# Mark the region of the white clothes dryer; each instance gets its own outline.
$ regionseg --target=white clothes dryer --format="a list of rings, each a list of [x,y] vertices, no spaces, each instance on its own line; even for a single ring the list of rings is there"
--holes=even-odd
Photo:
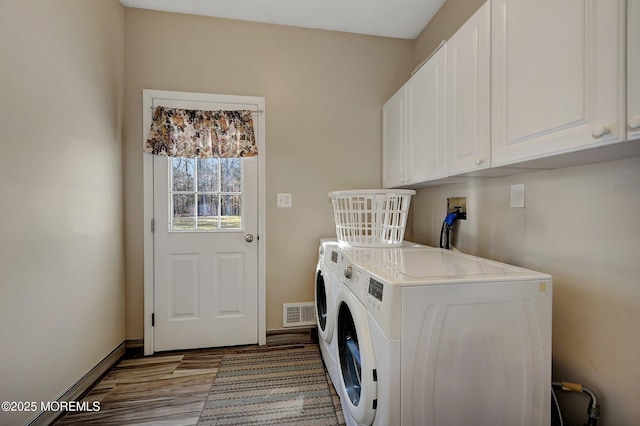
[[[319,248],[319,260],[317,265],[315,281],[315,305],[319,347],[328,373],[335,387],[339,384],[338,374],[337,347],[335,336],[335,326],[337,314],[336,309],[337,298],[342,284],[340,280],[342,273],[342,253],[337,239],[322,239]]]
[[[347,248],[343,249],[345,269],[344,285],[338,298],[337,342],[341,385],[338,390],[348,425],[507,426],[517,424],[548,425],[550,417],[552,280],[549,275],[442,249],[406,246],[386,249]]]

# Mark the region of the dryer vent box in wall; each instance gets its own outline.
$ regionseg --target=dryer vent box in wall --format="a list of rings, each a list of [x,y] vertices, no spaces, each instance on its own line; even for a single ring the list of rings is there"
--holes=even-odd
[[[304,302],[302,303],[293,303],[283,304],[283,327],[287,327],[308,326],[316,324],[315,317],[315,302]]]
[[[458,219],[465,220],[467,219],[467,201],[466,197],[451,197],[447,199],[447,215],[453,212],[458,212],[459,214]]]

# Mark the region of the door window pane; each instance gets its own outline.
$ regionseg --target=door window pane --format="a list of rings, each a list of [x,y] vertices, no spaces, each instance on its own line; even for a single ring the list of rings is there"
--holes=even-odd
[[[198,229],[212,230],[218,228],[219,219],[218,208],[218,197],[215,195],[198,195]]]
[[[225,229],[241,229],[241,197],[238,195],[224,195],[221,199],[221,227]]]
[[[241,159],[237,158],[225,158],[221,160],[220,169],[221,167],[221,192],[241,192],[242,171],[241,164]]]
[[[173,194],[173,216],[172,220],[173,228],[177,230],[195,229],[196,223],[194,215],[195,195],[191,194]]]
[[[176,157],[172,157],[172,179],[173,191],[194,191],[195,167],[195,159]]]
[[[218,180],[218,174],[219,162],[217,158],[211,158],[207,159],[197,159],[198,175],[198,191],[202,191],[217,192],[219,187]]]
[[[170,231],[203,231],[242,230],[242,159],[238,158],[222,159],[218,158],[204,159],[176,158],[171,159],[169,167],[170,175],[170,210],[172,214],[170,226]]]

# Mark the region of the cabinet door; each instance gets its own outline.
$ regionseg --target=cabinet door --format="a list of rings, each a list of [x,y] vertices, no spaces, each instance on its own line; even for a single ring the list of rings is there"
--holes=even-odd
[[[448,91],[447,138],[447,170],[449,176],[461,173],[484,169],[490,167],[490,25],[490,5],[487,1],[447,42]]]
[[[640,1],[632,0],[627,3],[627,67],[628,65],[627,74],[627,99],[628,105],[627,110],[628,140],[640,138],[640,24]]]
[[[615,142],[625,138],[624,121],[624,83],[621,79],[624,47],[620,24],[624,15],[624,0],[492,0],[492,108],[491,112],[492,152],[492,165],[503,165]]]
[[[438,178],[446,177],[446,49],[446,45],[439,49],[410,79],[407,83],[407,148],[406,155],[408,183],[419,183]]]
[[[406,84],[388,100],[383,106],[382,114],[383,128],[383,136],[382,141],[383,147],[382,181],[384,188],[391,188],[406,184],[404,157],[406,138]]]

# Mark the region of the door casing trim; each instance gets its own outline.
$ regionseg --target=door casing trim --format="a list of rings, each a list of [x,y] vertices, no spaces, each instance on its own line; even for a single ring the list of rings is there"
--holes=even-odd
[[[265,251],[266,243],[265,185],[265,158],[266,144],[265,123],[266,119],[265,102],[265,97],[227,95],[143,89],[143,109],[142,144],[139,148],[143,149],[151,123],[151,111],[154,99],[164,99],[188,101],[220,102],[253,104],[260,115],[260,119],[256,120],[258,152],[258,238],[256,242],[258,246],[258,333],[257,340],[259,345],[266,345],[266,261]],[[155,346],[154,331],[152,324],[152,315],[154,311],[154,270],[153,266],[154,258],[153,235],[151,228],[151,222],[153,218],[153,158],[151,154],[143,153],[143,220],[144,300],[144,355],[153,355]]]

